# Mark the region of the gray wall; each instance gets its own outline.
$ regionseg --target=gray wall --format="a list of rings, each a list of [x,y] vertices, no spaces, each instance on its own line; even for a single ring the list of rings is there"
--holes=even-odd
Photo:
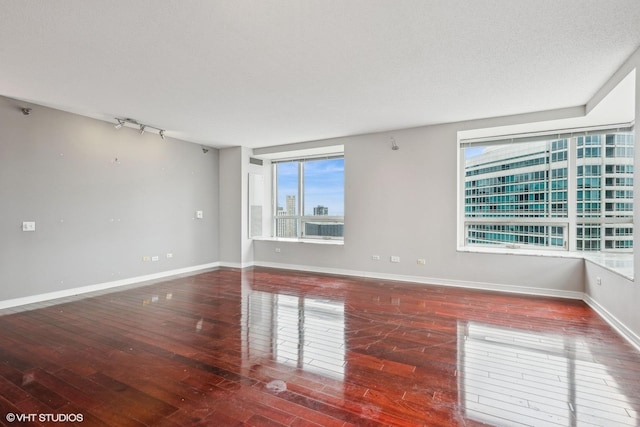
[[[116,130],[112,124],[34,105],[32,115],[24,116],[18,108],[29,104],[0,96],[0,301],[120,280],[210,263],[218,261],[218,150],[212,149],[205,155],[198,145],[169,138],[163,141],[154,133],[139,135],[136,130],[127,128]],[[36,232],[21,232],[22,221],[36,221]],[[195,210],[204,210],[204,220],[195,219]],[[158,262],[143,261],[144,256],[159,256]]]
[[[249,174],[264,175],[264,194],[263,201],[270,201],[270,161],[265,161],[263,166],[251,164],[250,159],[252,150],[246,147],[232,147],[220,149],[220,221],[221,225],[220,236],[220,265],[225,267],[242,268],[254,265],[254,256],[253,241],[249,236]],[[266,230],[270,224],[271,210],[267,203],[263,208],[263,226]]]
[[[333,140],[330,144],[345,143],[345,233],[344,246],[286,242],[254,241],[254,254],[257,264],[270,265],[300,266],[311,269],[334,269],[380,276],[401,276],[427,282],[497,288],[510,288],[517,291],[534,292],[577,297],[584,291],[584,268],[582,259],[533,256],[457,252],[457,131],[473,126],[498,126],[499,120],[481,122],[433,126]],[[391,151],[390,136],[394,137],[400,149]],[[389,263],[390,255],[400,256],[401,263]],[[417,258],[426,258],[426,265],[417,265]],[[380,262],[370,259],[373,254],[381,256]]]
[[[241,209],[243,196],[242,175],[242,147],[237,147],[220,149],[219,163],[220,179],[219,184],[220,204],[219,208],[220,226],[220,262],[227,266],[240,268],[242,247],[241,238],[242,214]]]
[[[638,348],[640,348],[640,290],[638,286],[638,275],[634,273],[634,280],[630,280],[587,261],[586,267],[585,290],[587,301],[599,308],[601,312],[623,331],[630,335]],[[635,107],[635,137],[636,145],[634,162],[636,170],[634,192],[634,240],[635,244],[634,257],[634,266],[636,270],[640,264],[640,225],[640,187],[637,172],[640,168],[640,149],[638,149],[638,125],[640,121],[640,73],[637,69],[640,64],[640,48],[629,58],[603,87],[602,93],[614,86],[630,72],[635,69],[636,86]]]
[[[593,306],[608,320],[621,331],[631,338],[640,350],[640,311],[638,307],[640,300],[640,288],[637,283],[590,261],[586,261],[585,295],[589,304]]]

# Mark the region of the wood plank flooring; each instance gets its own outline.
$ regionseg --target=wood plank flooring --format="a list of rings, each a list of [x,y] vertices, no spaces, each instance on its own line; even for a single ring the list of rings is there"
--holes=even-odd
[[[376,280],[257,268],[247,270],[221,269],[144,286],[75,300],[0,312],[0,425],[159,426],[467,426],[488,425],[577,426],[640,426],[640,355],[583,302]]]

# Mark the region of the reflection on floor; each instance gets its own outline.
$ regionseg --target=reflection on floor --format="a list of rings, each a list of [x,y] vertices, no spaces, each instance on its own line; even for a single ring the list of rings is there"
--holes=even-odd
[[[640,408],[640,354],[581,301],[515,295],[378,280],[257,268],[245,270],[221,269],[111,293],[0,312],[0,425],[25,425],[7,421],[5,414],[83,414],[83,426],[241,426],[366,426],[591,425],[638,425]],[[30,425],[42,425],[37,418]]]
[[[486,423],[501,425],[561,426],[580,425],[602,425],[637,426],[638,420],[634,402],[627,398],[628,391],[609,372],[608,367],[597,361],[590,349],[590,344],[581,337],[516,330],[473,322],[459,322],[459,366],[460,374],[459,388],[461,405],[467,417]]]
[[[344,306],[342,302],[318,298],[253,291],[248,294],[249,309],[247,350],[249,358],[266,357],[280,363],[323,375],[339,380],[344,379],[345,351],[345,329]]]

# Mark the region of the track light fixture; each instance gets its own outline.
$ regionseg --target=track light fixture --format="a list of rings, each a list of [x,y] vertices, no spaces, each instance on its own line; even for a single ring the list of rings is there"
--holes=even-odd
[[[396,151],[399,150],[399,146],[397,144],[394,138],[392,136],[391,139],[391,145],[392,150]]]
[[[32,110],[31,108],[23,107],[25,108],[21,108],[21,110],[24,116],[25,115],[30,115]]]
[[[140,136],[143,134],[150,129],[157,130],[159,135],[164,141],[165,137],[165,130],[161,129],[157,127],[141,123],[134,119],[128,118],[114,118],[118,122],[114,126],[117,130],[124,126],[129,125],[136,127],[138,127]]]

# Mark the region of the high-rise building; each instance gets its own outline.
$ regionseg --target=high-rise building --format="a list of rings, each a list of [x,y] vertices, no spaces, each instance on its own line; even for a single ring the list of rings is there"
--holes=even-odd
[[[305,222],[304,226],[305,228],[305,236],[328,237],[344,237],[344,223],[335,223],[313,222]]]
[[[286,214],[289,215],[295,215],[296,213],[296,196],[294,195],[287,195],[286,198]]]
[[[294,218],[276,218],[276,237],[282,237],[293,238],[298,237],[297,228],[297,220]],[[286,195],[286,210],[279,206],[277,207],[276,216],[296,216],[296,195]]]
[[[628,251],[632,249],[633,187],[633,133],[607,133],[561,139],[499,145],[485,148],[481,154],[467,158],[465,162],[465,242],[472,245],[496,244],[553,248],[574,248],[581,251]],[[576,181],[570,186],[569,179]]]
[[[328,207],[322,206],[323,205],[319,205],[313,208],[313,215],[316,216],[328,216]]]

